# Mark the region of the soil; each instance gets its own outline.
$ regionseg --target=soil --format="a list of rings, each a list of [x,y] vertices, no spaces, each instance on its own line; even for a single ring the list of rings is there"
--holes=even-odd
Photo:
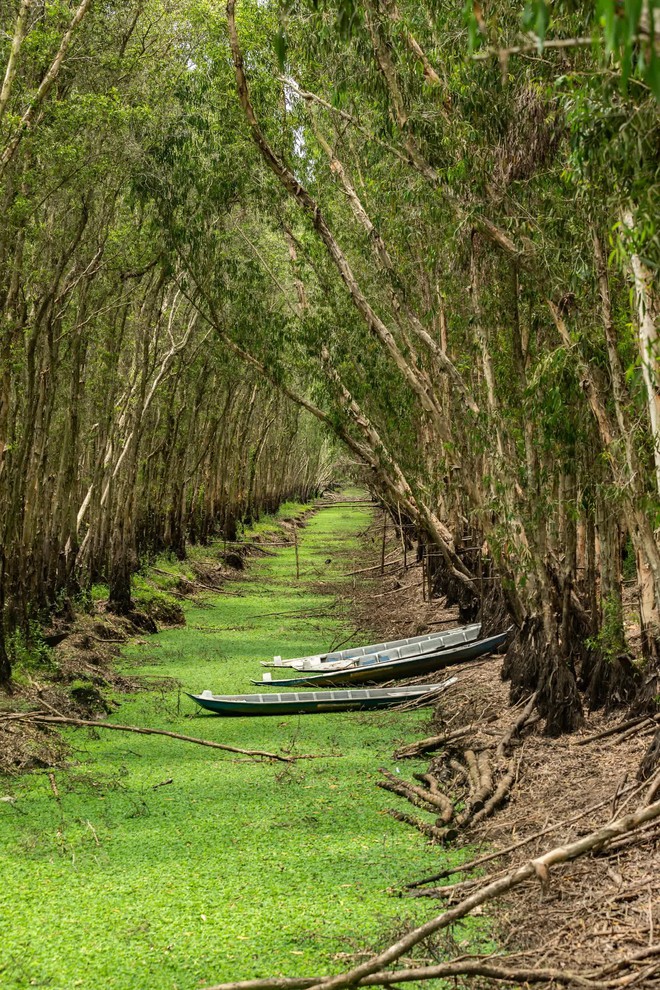
[[[651,721],[585,744],[588,739],[627,720],[626,709],[606,713],[586,710],[584,724],[579,731],[554,740],[542,734],[542,721],[534,720],[508,750],[515,765],[515,778],[506,803],[491,816],[459,832],[451,844],[468,845],[476,857],[503,849],[552,826],[547,834],[490,861],[480,870],[459,873],[441,881],[445,892],[437,892],[438,882],[404,891],[404,896],[419,896],[431,892],[439,912],[485,884],[546,851],[576,839],[645,803],[658,773],[651,780],[639,781],[639,768],[659,725]],[[548,885],[530,881],[486,908],[493,920],[498,951],[518,966],[553,967],[587,974],[656,945],[658,950],[625,970],[625,986],[660,988],[660,826],[657,821],[641,833],[605,851],[553,869]],[[449,761],[467,750],[490,752],[496,772],[500,769],[493,750],[526,703],[511,707],[509,686],[501,677],[502,657],[451,668],[460,680],[443,694],[428,733],[442,733],[470,725],[475,728],[437,755],[429,754],[429,770],[441,782],[456,787],[456,779],[447,779]],[[383,640],[421,634],[459,623],[457,609],[448,609],[442,599],[427,601],[420,568],[409,553],[414,566],[379,569],[353,589],[353,605],[359,627],[370,628]],[[377,521],[365,535],[365,550],[380,561],[382,524]],[[385,556],[397,549],[394,538],[386,543]],[[399,802],[406,813],[418,814],[411,804]],[[444,680],[446,670],[424,680]]]

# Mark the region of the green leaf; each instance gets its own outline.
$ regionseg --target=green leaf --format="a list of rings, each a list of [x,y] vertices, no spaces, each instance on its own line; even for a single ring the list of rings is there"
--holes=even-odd
[[[281,72],[285,71],[286,56],[288,49],[288,41],[285,29],[281,27],[273,38],[273,46],[278,60],[278,64]]]
[[[656,99],[660,104],[660,58],[653,52],[651,55],[649,64],[644,74],[644,80],[651,90]]]
[[[521,16],[522,27],[527,31],[533,32],[539,40],[539,49],[542,50],[550,19],[549,10],[545,0],[529,0]]]
[[[614,0],[599,0],[598,5],[598,14],[601,20],[604,35],[607,48],[610,52],[616,47],[617,39],[617,23]]]

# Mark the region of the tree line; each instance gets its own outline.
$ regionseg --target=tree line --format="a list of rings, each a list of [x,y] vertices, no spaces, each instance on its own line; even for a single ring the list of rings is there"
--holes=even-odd
[[[0,99],[1,174],[0,283],[0,681],[9,679],[15,637],[30,641],[40,620],[97,581],[108,582],[111,609],[131,612],[131,577],[145,553],[167,550],[184,557],[188,541],[204,541],[217,533],[234,540],[239,522],[247,522],[289,498],[310,498],[326,481],[333,447],[311,419],[223,345],[190,298],[181,267],[162,234],[154,208],[138,192],[147,149],[168,110],[160,96],[172,91],[182,66],[173,14],[163,6],[124,4],[111,9],[22,2],[16,12],[5,7],[3,27],[11,41]]]
[[[40,71],[36,43],[15,58],[14,114],[3,133],[12,151],[2,183],[13,231],[24,229],[23,245],[10,233],[4,270],[27,282],[44,329],[32,353],[24,330],[3,332],[3,340],[20,339],[27,444],[10,443],[16,488],[11,509],[22,525],[26,491],[42,500],[50,471],[55,501],[63,500],[76,471],[65,429],[56,461],[44,460],[45,438],[57,424],[42,370],[62,345],[57,318],[81,327],[63,339],[70,370],[92,335],[99,334],[100,396],[110,402],[104,374],[113,375],[118,397],[140,384],[111,418],[118,435],[104,472],[126,471],[118,503],[151,506],[145,483],[162,463],[162,434],[175,367],[186,366],[184,395],[200,387],[199,416],[189,421],[184,446],[202,449],[209,398],[201,368],[243,367],[263,395],[253,429],[267,421],[269,401],[298,407],[344,445],[399,527],[420,537],[440,591],[492,624],[511,617],[520,633],[506,663],[515,694],[534,687],[550,732],[577,725],[584,692],[591,703],[630,698],[640,687],[640,670],[628,658],[624,581],[633,586],[643,652],[653,670],[660,634],[660,554],[657,538],[660,461],[657,332],[659,71],[655,4],[532,0],[518,8],[495,0],[487,5],[338,0],[230,1],[225,9],[199,3],[90,10],[46,95],[37,83],[64,43],[64,23],[42,43]],[[119,559],[125,526],[105,510],[97,559]],[[110,321],[126,334],[127,352],[112,374],[104,363],[114,351],[103,336]],[[61,409],[86,408],[73,384],[77,375],[62,375]],[[110,441],[100,425],[91,439],[98,471]],[[167,362],[140,430],[133,417]],[[8,277],[6,295],[12,313],[24,295]],[[105,487],[95,481],[91,517],[98,512]],[[76,304],[57,302],[68,277]],[[31,17],[20,6],[13,41]],[[42,539],[43,502],[30,528]],[[87,430],[103,418],[89,409]],[[64,521],[48,520],[61,540]]]

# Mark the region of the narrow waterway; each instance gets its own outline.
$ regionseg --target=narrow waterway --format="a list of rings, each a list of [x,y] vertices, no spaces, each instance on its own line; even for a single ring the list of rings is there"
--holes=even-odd
[[[126,671],[181,682],[122,699],[115,721],[159,727],[248,748],[327,754],[333,758],[297,762],[294,766],[258,763],[168,739],[115,733],[70,732],[71,768],[55,772],[58,800],[45,773],[36,773],[1,786],[17,800],[0,805],[0,984],[8,990],[37,986],[60,990],[188,990],[223,980],[273,975],[305,975],[343,970],[350,955],[381,944],[404,924],[430,916],[430,906],[391,895],[404,881],[438,867],[448,853],[429,847],[421,836],[383,813],[398,800],[375,786],[379,766],[394,767],[391,756],[396,744],[420,735],[430,713],[350,713],[276,718],[224,719],[198,714],[183,690],[240,693],[252,690],[249,678],[261,676],[260,658],[313,652],[351,634],[348,607],[335,597],[352,565],[359,565],[359,535],[371,522],[370,508],[340,504],[313,514],[299,536],[299,580],[293,547],[251,562],[245,576],[227,586],[231,594],[208,595],[202,606],[187,608],[187,627],[167,630],[126,650]],[[425,765],[404,767],[407,775]]]

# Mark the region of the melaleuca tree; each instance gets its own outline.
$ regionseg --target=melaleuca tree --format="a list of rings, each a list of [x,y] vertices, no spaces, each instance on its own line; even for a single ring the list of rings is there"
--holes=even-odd
[[[621,182],[605,203],[593,184],[576,175],[576,146],[566,94],[580,86],[596,88],[608,40],[599,49],[600,23],[586,19],[594,44],[582,41],[583,12],[558,6],[552,18],[542,5],[530,5],[521,18],[491,13],[472,32],[473,58],[468,53],[473,17],[466,24],[444,11],[386,3],[285,5],[269,66],[248,5],[229,5],[230,31],[240,99],[262,158],[325,249],[381,355],[408,388],[421,416],[417,442],[422,450],[430,436],[436,462],[435,505],[425,505],[418,518],[433,524],[438,512],[456,523],[452,538],[437,530],[449,561],[466,524],[480,533],[501,573],[508,606],[525,631],[527,646],[510,670],[519,683],[537,686],[552,729],[573,725],[579,705],[573,674],[575,641],[600,624],[592,588],[580,600],[578,576],[586,556],[604,602],[614,593],[621,536],[627,532],[637,548],[640,580],[658,570],[650,496],[648,427],[636,430],[634,409],[640,391],[630,361],[630,339],[616,325],[626,317],[627,273],[608,272],[608,243],[629,198]],[[585,444],[597,439],[611,468],[593,498],[582,498],[595,474],[572,430],[557,444],[539,448],[537,438],[548,431],[544,406],[531,400],[542,369],[561,350],[577,351],[571,364],[584,389],[566,389],[566,417],[578,423],[591,413]],[[283,118],[262,101],[276,73],[284,89],[294,141],[281,136]],[[621,69],[611,53],[614,81],[626,121],[641,112],[625,91],[626,52]],[[652,52],[638,37],[650,60],[635,60],[633,87],[648,86]],[[405,480],[411,490],[426,484],[434,466],[414,467],[411,460]],[[388,415],[370,403],[371,425],[382,440]],[[647,103],[641,117],[652,147],[655,104]],[[647,622],[651,650],[657,624],[658,586]],[[634,169],[642,188],[653,184],[644,161]],[[530,27],[537,32],[533,43],[513,43]],[[576,320],[589,327],[579,342],[572,328]],[[593,564],[595,541],[600,549],[599,574]],[[610,489],[626,493],[612,503]],[[612,529],[612,505],[621,515]],[[598,180],[608,186],[606,168]]]
[[[333,454],[322,437],[257,372],[246,372],[215,338],[190,298],[162,213],[142,192],[152,176],[159,136],[181,121],[181,101],[194,122],[192,42],[200,20],[192,8],[155,3],[101,7],[58,5],[45,10],[25,2],[2,11],[2,88],[0,92],[0,382],[0,680],[8,680],[10,668],[4,632],[29,638],[39,620],[93,580],[108,580],[112,608],[132,610],[130,577],[145,550],[168,548],[183,555],[188,539],[204,539],[220,530],[233,535],[241,519],[275,507],[283,497],[309,496],[324,479]],[[203,191],[217,203],[233,196],[231,171],[216,164],[215,181]],[[183,198],[194,195],[192,172],[176,188]]]

